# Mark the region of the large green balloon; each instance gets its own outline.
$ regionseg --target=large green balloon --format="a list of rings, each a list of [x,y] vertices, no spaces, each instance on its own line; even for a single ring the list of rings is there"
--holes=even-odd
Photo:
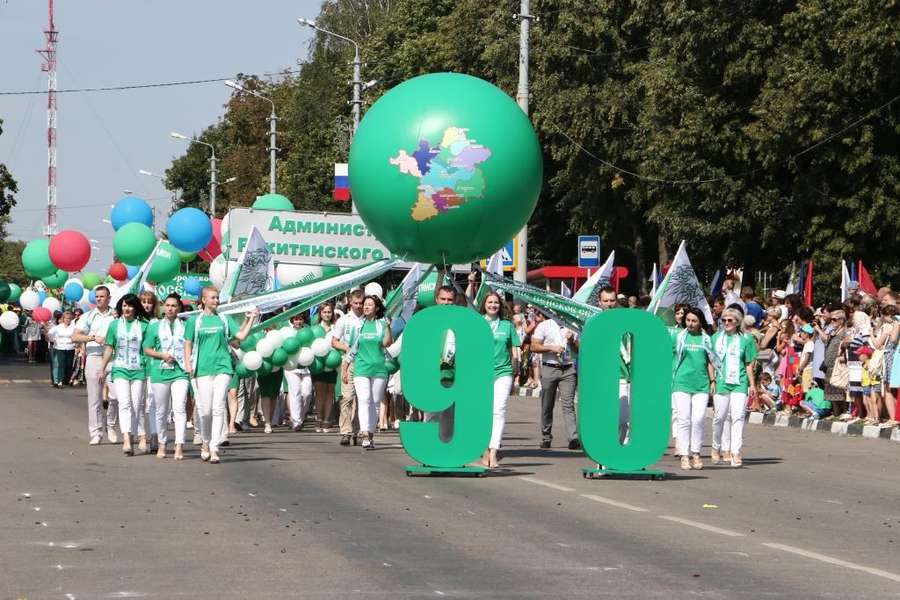
[[[308,368],[311,375],[318,375],[324,371],[325,365],[323,358],[319,357],[316,357],[313,362]]]
[[[85,289],[89,290],[100,284],[101,280],[100,276],[96,273],[92,272],[83,272],[81,276],[82,283]]]
[[[9,283],[10,294],[7,300],[9,302],[16,302],[18,301],[22,291],[19,285],[13,283]]]
[[[260,196],[258,196],[252,205],[253,209],[288,211],[294,210],[294,207],[291,201],[286,197],[280,194],[271,193]]]
[[[300,348],[301,344],[300,340],[297,335],[293,335],[283,341],[281,348],[288,354],[293,354],[297,352]]]
[[[58,269],[52,262],[49,255],[49,240],[45,239],[36,239],[31,241],[26,245],[22,255],[22,263],[25,270],[29,275],[35,278],[41,278],[53,275]]]
[[[164,282],[169,280],[178,274],[181,264],[181,258],[176,248],[170,242],[161,242],[157,248],[148,274],[148,280],[155,284]]]
[[[276,348],[270,358],[273,367],[278,367],[282,366],[286,363],[288,359],[288,355],[283,348]]]
[[[314,338],[325,338],[327,331],[320,325],[314,325],[310,328],[312,334]]]
[[[65,284],[69,277],[69,275],[66,271],[58,270],[53,275],[46,277],[42,278],[43,283],[49,288],[59,288]]]
[[[342,359],[342,355],[339,351],[335,349],[331,349],[328,354],[324,358],[324,367],[327,369],[337,369],[341,365]]]
[[[0,282],[0,303],[6,302],[10,299],[11,289],[10,284],[4,282]]]
[[[124,225],[117,230],[113,241],[114,254],[124,263],[130,265],[142,265],[154,249],[156,242],[156,238],[153,230],[145,224],[137,222],[132,222]]]
[[[438,73],[413,78],[390,90],[369,109],[352,141],[349,170],[352,193],[361,217],[374,235],[393,252],[410,260],[433,264],[466,263],[489,256],[509,241],[527,222],[537,202],[542,182],[542,157],[538,139],[526,115],[502,90],[483,80],[462,74]]]

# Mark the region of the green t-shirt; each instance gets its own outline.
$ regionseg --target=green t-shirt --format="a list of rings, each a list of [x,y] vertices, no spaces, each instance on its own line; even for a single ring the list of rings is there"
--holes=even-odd
[[[518,333],[513,325],[509,320],[497,319],[498,320],[488,322],[491,327],[494,341],[493,350],[493,355],[494,377],[497,378],[504,376],[509,376],[513,374],[511,357],[512,349],[517,347],[521,344]]]
[[[387,378],[388,374],[385,362],[383,339],[387,324],[382,320],[377,322],[366,319],[363,323],[356,341],[356,355],[354,361],[353,377],[376,377]]]
[[[147,356],[146,360],[148,365],[149,375],[152,383],[168,383],[180,379],[188,379],[187,374],[181,366],[176,362],[169,365],[160,359]],[[162,345],[159,336],[159,327],[162,320],[154,320],[147,328],[146,334],[144,338],[143,347],[146,349],[150,349],[158,352],[162,351]],[[174,335],[177,325],[173,324],[171,328]],[[189,360],[188,356],[185,360]]]
[[[679,363],[678,340],[683,329],[673,329],[672,334],[674,356],[673,361],[673,382],[672,391],[692,394],[701,393],[708,393],[710,388],[708,371],[707,367],[709,360],[703,341],[703,335],[699,332],[695,334],[688,332],[686,333],[681,351],[681,359]]]
[[[831,402],[825,399],[824,390],[820,388],[813,388],[806,392],[805,400],[815,407],[816,409],[823,410],[831,409],[832,405]]]
[[[739,384],[726,384],[727,359],[727,352],[719,356],[721,364],[717,373],[717,393],[729,393],[733,392],[748,393],[749,383],[746,367],[754,361],[757,355],[757,345],[752,336],[738,333],[731,337],[739,337],[739,341],[727,340],[723,347],[728,348],[732,344],[740,344],[738,351],[738,361],[740,366],[738,370]],[[725,335],[724,331],[719,331],[712,336],[713,352],[719,354],[719,339]]]
[[[142,380],[146,378],[146,362],[143,350],[143,340],[146,336],[147,322],[139,320],[128,322],[129,331],[133,330],[133,323],[137,322],[140,332],[140,339],[135,341],[137,345],[131,348],[119,347],[118,332],[119,325],[124,319],[120,318],[113,321],[107,329],[106,340],[106,345],[111,346],[114,350],[112,362],[113,367],[111,373],[112,380],[120,379],[135,380]],[[131,359],[138,368],[127,368],[116,362],[128,364]]]
[[[199,328],[196,324],[198,316],[190,317],[185,326],[185,339],[190,341],[196,346],[197,360],[193,375],[199,377],[223,374],[232,375],[234,371],[231,355],[229,348],[229,343],[239,329],[237,322],[230,316],[225,317],[228,323],[228,333],[227,340],[224,324],[220,315],[200,315]],[[190,360],[191,356],[185,359]]]

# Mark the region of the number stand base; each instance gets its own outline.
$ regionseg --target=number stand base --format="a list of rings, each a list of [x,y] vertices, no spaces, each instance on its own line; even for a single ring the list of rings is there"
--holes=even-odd
[[[597,468],[582,468],[583,477],[587,479],[612,478],[613,479],[637,479],[664,480],[667,472],[659,470],[638,469],[636,470],[619,470],[601,467],[599,464]]]
[[[444,467],[436,467],[425,465],[407,465],[405,469],[407,476],[422,475],[455,476],[471,476],[482,477],[487,473],[488,469],[484,467],[476,466]]]

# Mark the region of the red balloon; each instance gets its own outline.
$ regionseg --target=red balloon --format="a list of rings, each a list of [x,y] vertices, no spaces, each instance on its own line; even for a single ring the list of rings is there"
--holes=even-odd
[[[208,245],[197,254],[201,259],[207,262],[212,262],[217,256],[221,254],[221,227],[222,219],[214,218],[212,222],[213,235]]]
[[[91,252],[90,242],[82,233],[72,230],[65,230],[52,237],[49,246],[49,255],[52,263],[59,269],[69,272],[81,271],[90,260]]]
[[[108,272],[110,276],[114,279],[118,281],[123,281],[127,279],[128,275],[127,268],[123,263],[119,262],[114,262],[110,267]]]
[[[43,323],[48,322],[52,318],[52,314],[50,310],[46,308],[42,307],[36,307],[32,312],[32,317],[36,322]]]

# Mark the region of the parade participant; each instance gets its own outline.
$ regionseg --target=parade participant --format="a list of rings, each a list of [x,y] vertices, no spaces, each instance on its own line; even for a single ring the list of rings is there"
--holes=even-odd
[[[158,448],[158,438],[157,427],[155,418],[156,410],[156,404],[153,386],[148,372],[148,376],[145,383],[145,412],[138,420],[138,435],[144,435],[149,430],[150,452],[157,452]],[[146,290],[137,295],[147,315],[148,324],[156,321],[159,315],[159,301],[155,293]]]
[[[364,294],[362,290],[356,289],[351,292],[349,303],[350,309],[341,317],[336,322],[330,333],[332,347],[344,353],[341,366],[342,380],[339,424],[341,433],[340,444],[346,446],[350,445],[351,441],[356,445],[359,427],[356,390],[353,383],[354,373],[353,366],[347,356],[350,349],[355,342],[362,324]]]
[[[442,385],[451,385],[455,377],[455,356],[456,350],[455,335],[452,330],[446,330],[440,360],[440,377]],[[423,422],[439,422],[439,438],[446,443],[452,438],[453,432],[455,408],[452,406],[442,411],[434,412],[424,411],[423,416]],[[439,306],[448,306],[457,304],[457,300],[465,300],[459,297],[456,290],[452,285],[441,285],[435,291],[435,304]]]
[[[70,383],[73,366],[75,350],[75,345],[71,338],[75,331],[72,311],[64,311],[60,323],[49,328],[47,332],[48,341],[52,344],[51,350],[53,358],[52,385],[57,388],[62,388],[64,384]]]
[[[108,327],[115,318],[115,312],[109,307],[110,293],[106,286],[99,286],[94,289],[96,306],[81,317],[76,324],[76,330],[71,339],[76,343],[85,343],[85,376],[88,404],[88,421],[91,446],[100,444],[105,429],[110,443],[117,443],[118,437],[115,428],[118,421],[118,412],[117,399],[110,397],[107,411],[103,410],[104,371],[102,371],[104,346]]]
[[[138,421],[143,415],[144,387],[146,378],[145,359],[142,343],[146,333],[148,317],[138,297],[133,294],[127,294],[119,300],[116,309],[118,318],[109,325],[106,336],[106,345],[103,356],[101,372],[97,375],[98,379],[105,377],[105,369],[112,359],[112,379],[118,401],[120,426],[123,436],[123,453],[129,456],[133,456],[132,434],[138,432]],[[142,453],[147,451],[146,434],[139,434],[139,449]]]
[[[673,404],[675,404],[677,419],[677,445],[676,452],[681,458],[681,469],[686,470],[703,468],[700,452],[702,445],[704,420],[710,392],[715,393],[715,379],[714,356],[711,339],[704,330],[706,324],[704,314],[699,308],[686,308],[684,318],[685,328],[674,330],[673,337],[675,355],[672,378]]]
[[[255,309],[247,312],[243,323],[239,327],[232,317],[218,315],[219,291],[212,287],[205,287],[202,291],[203,308],[201,313],[190,318],[185,326],[185,358],[185,370],[190,378],[195,380],[197,393],[195,399],[199,416],[202,442],[201,458],[214,464],[219,462],[218,452],[225,421],[227,391],[234,369],[229,345],[237,339],[238,343],[247,337],[254,319],[260,313]]]
[[[26,344],[25,351],[27,358],[27,362],[31,364],[36,362],[38,343],[41,339],[41,326],[38,322],[34,320],[30,313],[29,313],[26,319],[22,334],[23,340]]]
[[[276,403],[281,389],[283,378],[283,369],[280,367],[273,367],[272,371],[266,374],[258,373],[256,377],[262,411],[265,422],[264,431],[267,435],[271,433],[274,422],[274,418]]]
[[[305,420],[312,397],[312,379],[308,367],[298,366],[294,369],[284,369],[284,376],[288,389],[288,405],[291,423],[293,430],[299,432]],[[293,315],[290,320],[291,326],[296,330],[302,329],[304,321],[301,315]]]
[[[632,337],[628,333],[623,338],[620,350],[619,373],[619,437],[620,443],[625,443],[629,430],[630,408],[630,392],[631,374],[630,357]],[[619,308],[616,292],[611,286],[606,286],[600,289],[599,298],[599,305],[601,309],[608,310]],[[675,427],[674,416],[675,412],[673,405],[672,416],[672,429],[674,437]],[[683,307],[687,305],[677,305]]]
[[[482,457],[482,465],[492,469],[498,466],[497,454],[500,447],[506,420],[506,404],[512,388],[513,376],[518,364],[520,340],[515,327],[511,321],[508,307],[501,296],[495,292],[489,292],[483,299],[480,310],[490,326],[493,337],[493,359],[494,375],[493,398],[493,420],[491,437],[488,449]]]
[[[743,443],[743,431],[748,394],[752,397],[756,392],[755,376],[753,365],[757,351],[755,342],[738,329],[743,318],[739,310],[727,309],[722,314],[723,329],[715,334],[711,340],[718,370],[715,386],[714,405],[712,463],[719,464],[722,460],[721,451],[731,452],[731,465],[739,468],[742,464],[741,452]],[[729,417],[731,421],[730,432],[730,448],[723,448],[722,436],[724,426]]]
[[[185,325],[176,315],[184,309],[178,294],[170,294],[165,300],[163,317],[149,324],[144,342],[144,354],[149,357],[149,373],[155,401],[155,412],[149,416],[155,421],[158,440],[157,458],[166,458],[167,430],[167,422],[170,409],[174,412],[174,423],[175,431],[174,460],[182,460],[187,417],[186,412],[186,402],[189,383],[187,374],[184,369],[185,361],[184,347]]]
[[[532,352],[541,354],[541,430],[542,440],[539,447],[546,449],[551,447],[552,437],[553,411],[558,390],[568,441],[568,449],[581,450],[581,443],[578,437],[574,401],[577,379],[572,352],[578,350],[578,340],[573,331],[562,327],[551,318],[545,318],[535,329],[532,335],[531,348]],[[615,303],[615,291],[612,299]]]
[[[348,354],[349,362],[345,364],[342,370],[342,383],[350,385],[350,363],[353,363],[353,381],[359,405],[359,425],[363,448],[367,450],[374,449],[374,433],[377,417],[376,410],[384,395],[388,375],[385,363],[385,349],[393,342],[390,328],[384,318],[384,307],[380,297],[368,294],[363,301],[363,320],[358,335]]]
[[[328,433],[332,417],[332,410],[334,403],[334,395],[337,376],[337,371],[329,370],[312,376],[312,381],[314,388],[315,408],[318,421],[317,432]],[[332,330],[335,324],[334,303],[326,302],[318,307],[319,321],[318,325],[324,328],[326,334]]]

